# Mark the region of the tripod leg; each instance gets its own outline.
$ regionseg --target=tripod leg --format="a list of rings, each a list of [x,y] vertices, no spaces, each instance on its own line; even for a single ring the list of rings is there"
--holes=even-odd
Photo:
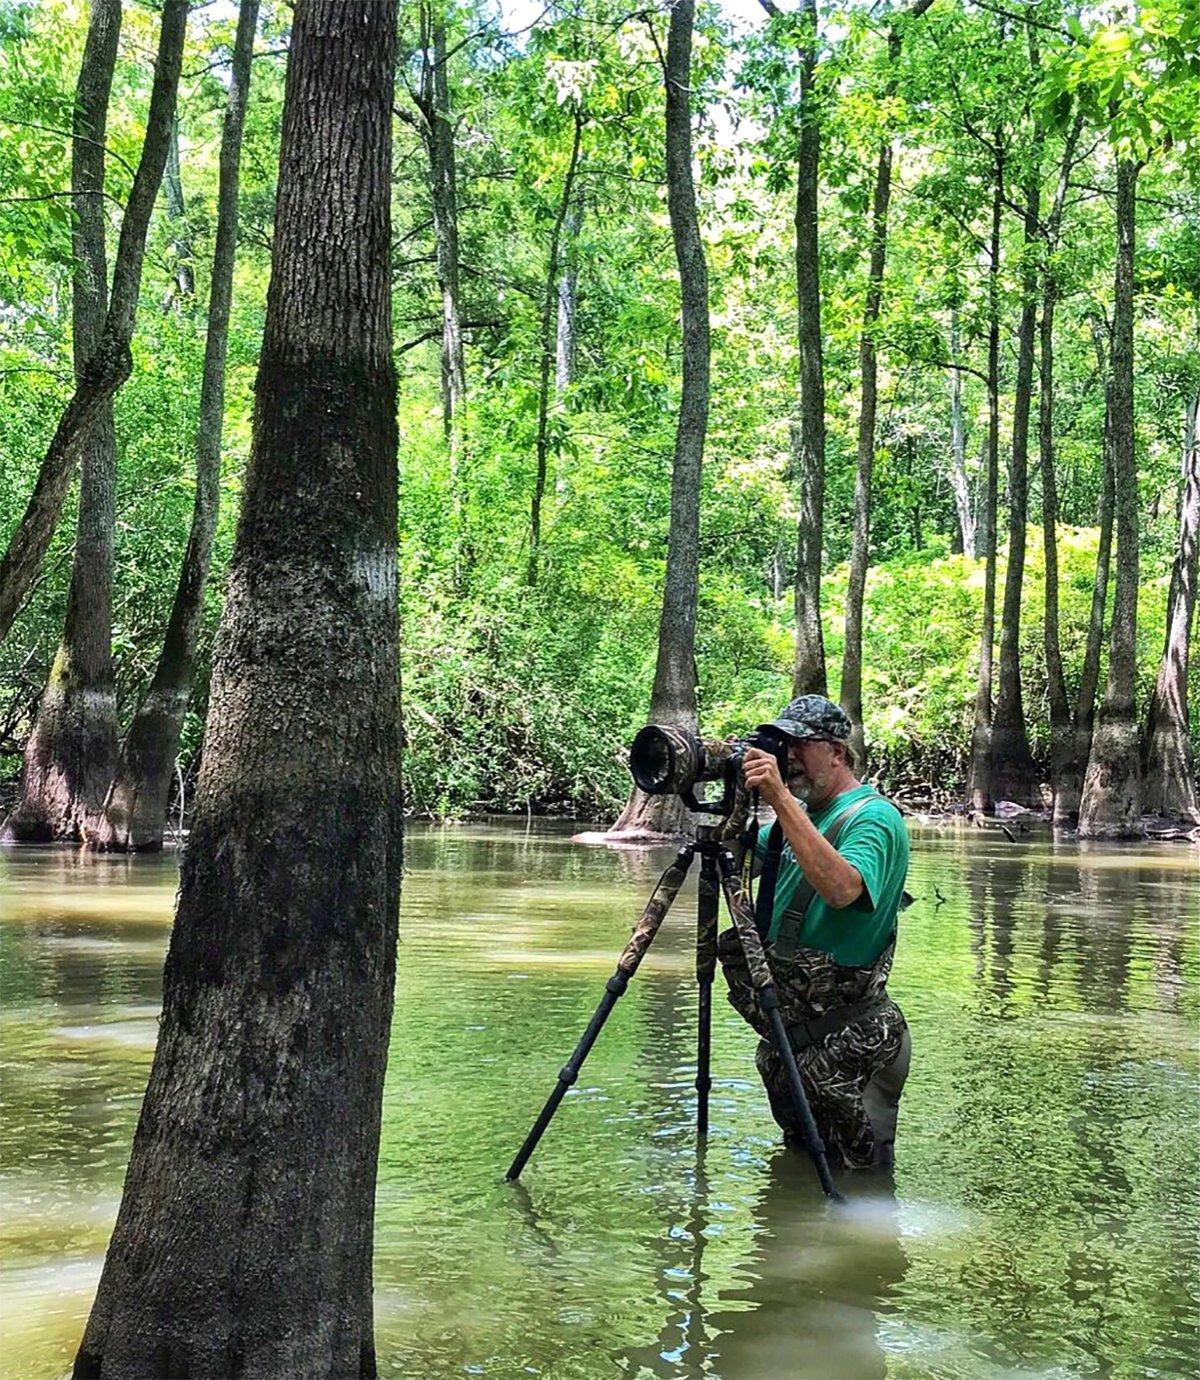
[[[715,855],[707,851],[702,853],[698,893],[698,924],[696,958],[696,973],[699,997],[696,1089],[698,1094],[697,1113],[697,1133],[702,1136],[707,1135],[709,1122],[709,1093],[712,1085],[710,1073],[711,1017],[712,990],[717,956],[716,951],[719,917],[719,877]]]
[[[830,1198],[840,1200],[831,1175],[823,1143],[802,1083],[795,1056],[779,1006],[779,999],[760,936],[743,893],[732,853],[723,847],[718,854],[720,877],[726,899],[746,960],[751,980],[756,990],[760,1007],[767,1016],[775,1045],[783,1063],[807,1149],[813,1161],[824,1193]]]
[[[685,878],[695,853],[695,846],[690,844],[680,850],[674,861],[661,878],[618,961],[616,970],[607,983],[605,993],[570,1058],[559,1073],[556,1085],[508,1170],[505,1178],[511,1181],[517,1179],[536,1147],[567,1091],[576,1081],[581,1067],[617,1001],[624,992],[658,931]]]

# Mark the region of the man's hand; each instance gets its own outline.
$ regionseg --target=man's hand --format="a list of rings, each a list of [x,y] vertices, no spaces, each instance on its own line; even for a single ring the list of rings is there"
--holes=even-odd
[[[743,769],[745,781],[750,789],[758,791],[761,799],[776,810],[784,798],[789,794],[780,773],[777,761],[774,756],[756,748],[751,748],[746,753]]]

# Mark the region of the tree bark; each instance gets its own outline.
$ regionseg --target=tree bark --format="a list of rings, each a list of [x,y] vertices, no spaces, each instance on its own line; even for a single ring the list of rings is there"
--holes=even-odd
[[[299,0],[295,7],[284,103],[272,273],[256,395],[254,436],[220,636],[197,800],[165,971],[160,1033],[114,1234],[73,1375],[108,1380],[373,1377],[372,1232],[382,1087],[391,1009],[401,865],[396,568],[396,423],[390,311],[391,124],[396,14],[394,0]]]
[[[535,482],[530,511],[530,543],[526,582],[531,587],[537,585],[541,538],[542,507],[547,483],[550,441],[549,434],[549,414],[551,403],[551,385],[555,351],[557,287],[563,229],[572,200],[582,141],[583,112],[576,108],[572,148],[550,241],[548,268],[544,294],[539,338],[540,348],[538,405],[535,450],[536,457]]]
[[[112,560],[115,517],[116,447],[111,403],[104,406],[82,449],[81,482],[75,547],[64,630],[24,753],[19,800],[4,826],[5,838],[43,842],[77,839],[83,818],[102,801],[116,753],[117,719],[111,651]],[[103,329],[107,303],[107,273],[103,203],[98,193],[104,186],[106,120],[121,23],[120,0],[93,0],[75,99],[72,152],[72,187],[83,194],[75,199],[73,230],[72,326],[75,376],[78,381]]]
[[[1193,396],[1188,404],[1184,429],[1179,539],[1168,596],[1166,637],[1163,654],[1150,704],[1143,744],[1143,810],[1183,823],[1200,823],[1200,811],[1191,743],[1188,698],[1189,651],[1196,599],[1197,575],[1200,562],[1200,396]]]
[[[1041,807],[1037,770],[1030,750],[1024,713],[1020,650],[1020,626],[1027,539],[1028,507],[1028,453],[1038,312],[1037,291],[1037,253],[1040,239],[1041,135],[1035,135],[1030,176],[1025,192],[1023,227],[1022,306],[1019,326],[1012,440],[1008,478],[1008,551],[1001,621],[998,689],[989,744],[989,785],[993,800],[1007,800],[1024,807]],[[1033,66],[1037,65],[1037,50],[1031,39]]]
[[[1136,709],[1136,623],[1139,570],[1138,526],[1139,522],[1134,423],[1133,356],[1134,256],[1138,165],[1126,157],[1117,163],[1116,225],[1117,239],[1111,367],[1112,393],[1111,424],[1117,539],[1117,566],[1107,689],[1092,743],[1080,808],[1079,827],[1081,838],[1129,838],[1139,836],[1140,792],[1140,748]]]
[[[172,246],[175,264],[175,281],[178,297],[189,303],[195,298],[194,252],[186,226],[186,209],[182,181],[179,142],[179,121],[176,117],[172,122],[166,167],[163,182],[168,218],[173,226]]]
[[[975,813],[990,813],[994,800],[990,775],[993,692],[993,646],[994,642],[997,541],[996,529],[999,433],[999,277],[1002,211],[1004,195],[1004,156],[997,141],[988,273],[988,347],[987,370],[988,416],[983,509],[981,516],[985,561],[985,580],[980,649],[979,684],[976,700],[971,749],[970,806]]]
[[[1074,156],[1083,123],[1083,111],[1078,109],[1065,140],[1054,197],[1044,236],[1046,258],[1043,283],[1042,312],[1039,327],[1039,401],[1038,424],[1039,457],[1042,482],[1042,513],[1045,576],[1043,633],[1050,729],[1050,783],[1053,801],[1052,813],[1056,823],[1061,819],[1058,800],[1062,780],[1071,760],[1072,719],[1061,653],[1057,537],[1058,499],[1054,434],[1054,320],[1060,290],[1055,261]]]
[[[583,210],[582,197],[577,194],[567,216],[564,228],[566,243],[563,268],[559,279],[558,290],[556,344],[555,387],[556,401],[561,399],[569,387],[574,374],[576,349],[576,323],[578,268],[576,248],[582,223]]]
[[[956,367],[948,369],[951,417],[951,463],[949,479],[954,499],[962,552],[971,559],[976,556],[976,541],[975,520],[966,463],[966,432],[963,403],[961,371]],[[961,349],[957,310],[952,307],[950,319],[950,349],[952,367],[957,365]]]
[[[130,346],[138,303],[147,229],[165,166],[182,59],[188,0],[164,0],[154,81],[141,156],[122,222],[108,308],[101,333],[78,379],[73,395],[62,413],[42,463],[32,497],[0,563],[0,642],[5,638],[38,571],[58,521],[69,484],[85,440],[133,366]]]
[[[213,541],[218,515],[226,359],[237,238],[240,156],[260,0],[241,0],[220,153],[215,244],[196,441],[196,486],[191,530],[161,653],[153,676],[135,712],[102,808],[89,820],[85,831],[89,844],[108,851],[157,850],[162,846],[175,761],[191,689]]]
[[[673,462],[667,561],[659,633],[657,665],[650,706],[650,721],[679,725],[694,731],[697,726],[694,646],[698,595],[700,484],[709,408],[710,380],[710,336],[707,266],[699,227],[692,167],[691,106],[691,53],[695,0],[678,0],[671,12],[665,63],[666,103],[666,163],[669,213],[681,287],[682,309],[682,388]],[[679,831],[687,825],[688,813],[676,796],[647,797],[635,788],[611,833],[655,836]]]

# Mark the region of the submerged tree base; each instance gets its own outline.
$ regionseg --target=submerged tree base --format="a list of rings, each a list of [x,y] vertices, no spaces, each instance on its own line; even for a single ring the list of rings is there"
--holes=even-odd
[[[1140,751],[1139,732],[1132,713],[1119,713],[1102,718],[1095,731],[1091,755],[1083,788],[1079,819],[1080,838],[1117,840],[1139,838],[1142,833],[1140,822]]]

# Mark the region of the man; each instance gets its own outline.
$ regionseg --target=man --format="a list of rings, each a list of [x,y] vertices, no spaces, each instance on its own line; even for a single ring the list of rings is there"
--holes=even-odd
[[[898,1102],[910,1060],[910,1038],[902,1013],[886,992],[909,857],[908,834],[897,808],[856,777],[848,717],[837,705],[817,694],[795,698],[771,726],[789,736],[788,775],[785,783],[773,755],[753,749],[746,753],[744,779],[776,813],[777,824],[761,830],[754,850],[762,868],[756,913],[808,1099],[832,1164],[855,1168],[892,1164]],[[789,1142],[803,1143],[781,1059],[772,1042],[733,929],[721,935],[718,948],[733,1005],[761,1035],[756,1061],[775,1117]]]

